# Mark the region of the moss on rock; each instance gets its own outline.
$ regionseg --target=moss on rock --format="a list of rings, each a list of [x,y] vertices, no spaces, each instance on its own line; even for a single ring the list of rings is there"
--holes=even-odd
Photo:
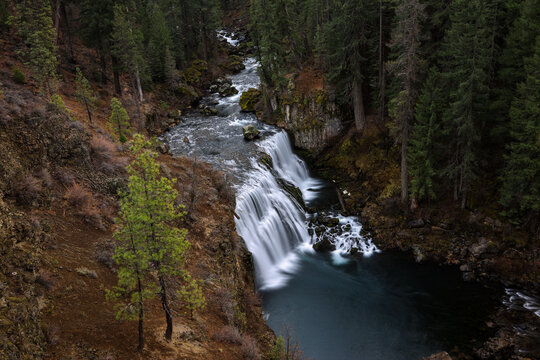
[[[255,107],[256,105],[259,101],[261,97],[261,92],[257,89],[251,88],[246,92],[244,92],[241,96],[239,103],[243,112],[255,112]]]

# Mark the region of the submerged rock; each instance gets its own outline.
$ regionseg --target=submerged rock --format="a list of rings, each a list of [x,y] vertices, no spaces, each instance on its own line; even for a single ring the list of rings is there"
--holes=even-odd
[[[243,127],[243,135],[246,140],[251,141],[259,137],[259,130],[253,125],[247,125]]]

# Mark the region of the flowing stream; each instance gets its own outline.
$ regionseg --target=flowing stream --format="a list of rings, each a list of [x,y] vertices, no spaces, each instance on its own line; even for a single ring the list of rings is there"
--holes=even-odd
[[[237,231],[253,254],[258,288],[263,296],[264,317],[277,334],[294,337],[308,358],[320,360],[361,359],[419,359],[439,350],[448,350],[455,346],[469,347],[471,339],[479,337],[487,316],[497,303],[490,292],[480,287],[462,282],[458,271],[427,265],[418,265],[402,254],[389,252],[381,253],[371,241],[361,235],[361,225],[357,218],[341,216],[338,212],[335,188],[329,183],[312,177],[305,162],[294,153],[287,132],[259,122],[253,114],[241,112],[238,103],[242,91],[260,86],[256,61],[248,58],[245,71],[230,77],[239,94],[227,98],[214,94],[203,99],[201,104],[217,109],[217,115],[205,116],[194,110],[183,117],[182,123],[164,134],[173,154],[201,159],[227,172],[237,194]],[[314,216],[330,215],[339,220],[338,232],[323,228],[322,233],[329,236],[338,249],[328,254],[316,254],[311,247],[319,236],[309,226],[310,216],[282,184],[293,184],[301,190],[303,201],[309,206],[315,206],[323,212]],[[243,140],[242,127],[249,124],[256,126],[261,131],[261,138],[252,143]],[[264,153],[272,157],[272,167],[266,166],[259,160]],[[347,255],[352,249],[358,254],[354,257]]]

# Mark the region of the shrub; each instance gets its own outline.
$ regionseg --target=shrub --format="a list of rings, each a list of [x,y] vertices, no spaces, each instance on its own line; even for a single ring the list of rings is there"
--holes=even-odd
[[[66,191],[65,198],[70,205],[82,209],[88,207],[92,196],[90,192],[84,187],[77,183],[73,183],[73,185],[69,187]]]
[[[70,186],[74,184],[75,178],[73,174],[68,170],[61,170],[58,174],[57,176],[59,181],[65,186]]]
[[[212,337],[217,340],[230,343],[233,344],[241,344],[242,342],[242,336],[237,328],[233,326],[228,325],[224,327],[221,330],[216,333],[214,333]]]
[[[101,215],[97,209],[88,204],[88,205],[83,207],[77,214],[78,215],[82,217],[87,223],[96,228],[100,230],[104,230],[105,228],[103,224],[102,218]]]
[[[116,154],[116,148],[114,144],[109,140],[104,137],[100,136],[94,136],[91,141],[90,146],[91,151],[94,157],[98,160],[103,161],[107,161],[113,158]]]
[[[112,271],[114,271],[114,261],[113,257],[115,248],[113,243],[110,241],[104,241],[97,244],[95,250],[95,257],[98,262],[108,267]]]
[[[36,283],[41,285],[47,289],[49,290],[53,288],[55,283],[55,282],[52,275],[49,271],[41,269],[39,272],[36,276]]]
[[[16,182],[13,186],[13,193],[19,203],[24,204],[30,204],[37,199],[42,189],[42,184],[40,180],[30,175],[26,174]]]
[[[13,79],[16,83],[21,84],[25,84],[26,82],[26,78],[24,74],[19,68],[15,67],[13,68],[12,77]]]
[[[41,180],[43,185],[48,188],[51,188],[53,184],[53,180],[48,169],[44,168],[41,169],[41,170],[36,173],[36,177]]]
[[[248,335],[243,335],[241,345],[242,351],[246,359],[250,359],[254,360],[260,358],[256,341]]]
[[[58,342],[60,338],[59,333],[60,335],[60,330],[58,326],[54,325],[49,325],[44,328],[44,333],[47,343],[51,345],[56,345]]]

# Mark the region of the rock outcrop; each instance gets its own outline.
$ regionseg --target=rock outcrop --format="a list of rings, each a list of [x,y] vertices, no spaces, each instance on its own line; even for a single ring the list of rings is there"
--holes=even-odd
[[[293,86],[289,86],[289,89],[281,93],[274,93],[270,98],[270,105],[273,112],[280,114],[276,125],[284,128],[292,133],[294,140],[294,145],[299,148],[307,150],[315,155],[319,153],[329,145],[342,132],[343,127],[340,115],[336,104],[332,99],[332,95],[323,90],[318,90],[301,95],[297,94],[292,90]]]

